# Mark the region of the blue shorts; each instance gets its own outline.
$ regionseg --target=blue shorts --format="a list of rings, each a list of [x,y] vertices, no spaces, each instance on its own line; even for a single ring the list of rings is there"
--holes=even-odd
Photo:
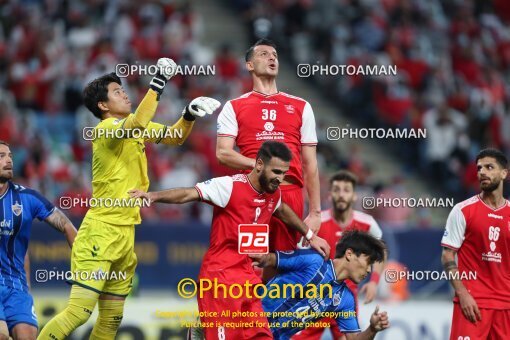
[[[0,286],[0,319],[6,322],[10,333],[13,327],[20,323],[30,324],[38,328],[37,318],[35,311],[32,297],[29,293],[19,290],[3,286]]]

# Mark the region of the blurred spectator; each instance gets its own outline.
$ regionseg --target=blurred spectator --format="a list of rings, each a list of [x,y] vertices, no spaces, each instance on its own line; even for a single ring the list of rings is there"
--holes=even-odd
[[[294,63],[369,65],[396,65],[398,77],[352,75],[335,78],[315,75],[313,80],[336,100],[345,113],[365,126],[427,128],[427,139],[405,143],[396,143],[395,148],[408,165],[406,169],[421,170],[426,180],[430,179],[442,190],[460,200],[473,190],[472,171],[465,176],[478,150],[485,147],[495,146],[509,152],[506,129],[510,99],[508,76],[510,72],[510,7],[505,0],[479,1],[475,0],[463,1],[435,0],[424,2],[416,0],[389,0],[361,1],[352,0],[284,1],[269,1],[253,2],[252,11],[244,9],[248,21],[254,21],[271,13],[271,34],[283,48],[291,49],[290,57]],[[299,45],[299,53],[295,50],[296,41],[305,41]]]
[[[384,200],[392,203],[390,204],[378,205],[374,211],[370,211],[381,226],[388,228],[400,229],[409,227],[409,221],[411,214],[412,216],[413,209],[403,204],[403,201],[411,197],[403,185],[403,178],[396,176],[393,179],[391,184],[385,187],[381,188],[381,190],[375,193],[375,198]],[[391,202],[398,202],[395,204]]]

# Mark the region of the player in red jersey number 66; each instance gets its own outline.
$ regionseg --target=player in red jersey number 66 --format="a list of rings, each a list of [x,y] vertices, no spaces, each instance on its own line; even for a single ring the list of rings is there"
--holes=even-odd
[[[510,325],[510,204],[503,196],[503,183],[508,173],[508,160],[500,151],[493,149],[484,149],[477,155],[476,161],[481,193],[455,205],[448,217],[442,243],[443,250],[442,261],[445,271],[449,272],[451,283],[455,291],[452,325],[450,339],[454,340],[463,339],[509,339],[508,332]],[[477,278],[468,280],[473,274]],[[458,265],[455,261],[456,254],[458,259]]]
[[[148,198],[151,202],[172,203],[184,203],[194,201],[203,201],[214,206],[209,248],[204,257],[198,279],[215,281],[228,287],[235,284],[242,285],[248,282],[253,285],[261,284],[261,280],[253,269],[251,259],[245,254],[239,252],[239,229],[241,224],[268,224],[273,214],[282,220],[286,226],[295,230],[309,241],[311,246],[325,257],[329,256],[330,248],[326,241],[314,234],[281,198],[280,185],[288,169],[292,156],[290,151],[284,143],[270,141],[263,144],[257,154],[255,168],[247,175],[241,174],[216,178],[197,184],[194,188],[180,188],[148,193],[137,190],[130,191],[130,196]],[[272,339],[267,319],[261,315],[263,311],[261,301],[252,292],[243,294],[239,297],[219,297],[209,290],[201,292],[203,296],[198,298],[199,310],[204,313],[221,315],[223,311],[244,312],[257,316],[243,318],[243,326],[234,328],[222,326],[223,322],[231,322],[231,318],[215,317],[203,317],[200,322],[214,326],[205,328],[205,339]],[[251,322],[257,322],[262,327],[246,327]]]

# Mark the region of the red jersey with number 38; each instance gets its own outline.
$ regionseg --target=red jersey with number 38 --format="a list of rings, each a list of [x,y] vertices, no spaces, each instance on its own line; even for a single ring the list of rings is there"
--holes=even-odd
[[[457,250],[459,272],[466,278],[469,272],[476,273],[476,280],[462,280],[463,284],[475,300],[479,308],[494,309],[510,309],[510,204],[507,200],[505,205],[498,209],[493,209],[484,203],[481,198],[477,195],[454,206],[448,217],[445,231],[442,241],[442,246]],[[458,302],[458,298],[454,297],[454,302]]]
[[[195,187],[199,193],[202,201],[212,204],[214,207],[210,237],[210,246],[203,259],[199,278],[217,278],[220,283],[243,283],[247,280],[255,284],[262,282],[254,272],[251,259],[246,254],[239,254],[238,243],[238,225],[243,224],[269,224],[270,218],[282,202],[280,188],[273,193],[258,192],[252,185],[245,174],[238,174],[233,176],[218,177],[198,184]]]
[[[218,128],[217,135],[235,138],[238,147],[241,154],[254,159],[262,143],[269,140],[282,142],[286,144],[292,152],[293,157],[286,177],[303,188],[301,149],[302,145],[317,145],[314,114],[310,104],[303,99],[281,92],[271,95],[265,95],[256,91],[252,91],[226,103],[218,117]]]

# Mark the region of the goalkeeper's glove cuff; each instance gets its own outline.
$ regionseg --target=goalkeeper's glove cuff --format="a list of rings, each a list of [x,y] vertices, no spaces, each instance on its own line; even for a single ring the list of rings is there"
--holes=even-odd
[[[156,92],[158,93],[157,99],[159,100],[160,97],[163,92],[165,86],[167,82],[167,81],[162,75],[158,74],[157,75],[153,77],[150,83],[150,88]]]
[[[188,121],[195,121],[196,117],[191,113],[189,109],[189,105],[187,105],[184,109],[182,113],[183,118]]]

